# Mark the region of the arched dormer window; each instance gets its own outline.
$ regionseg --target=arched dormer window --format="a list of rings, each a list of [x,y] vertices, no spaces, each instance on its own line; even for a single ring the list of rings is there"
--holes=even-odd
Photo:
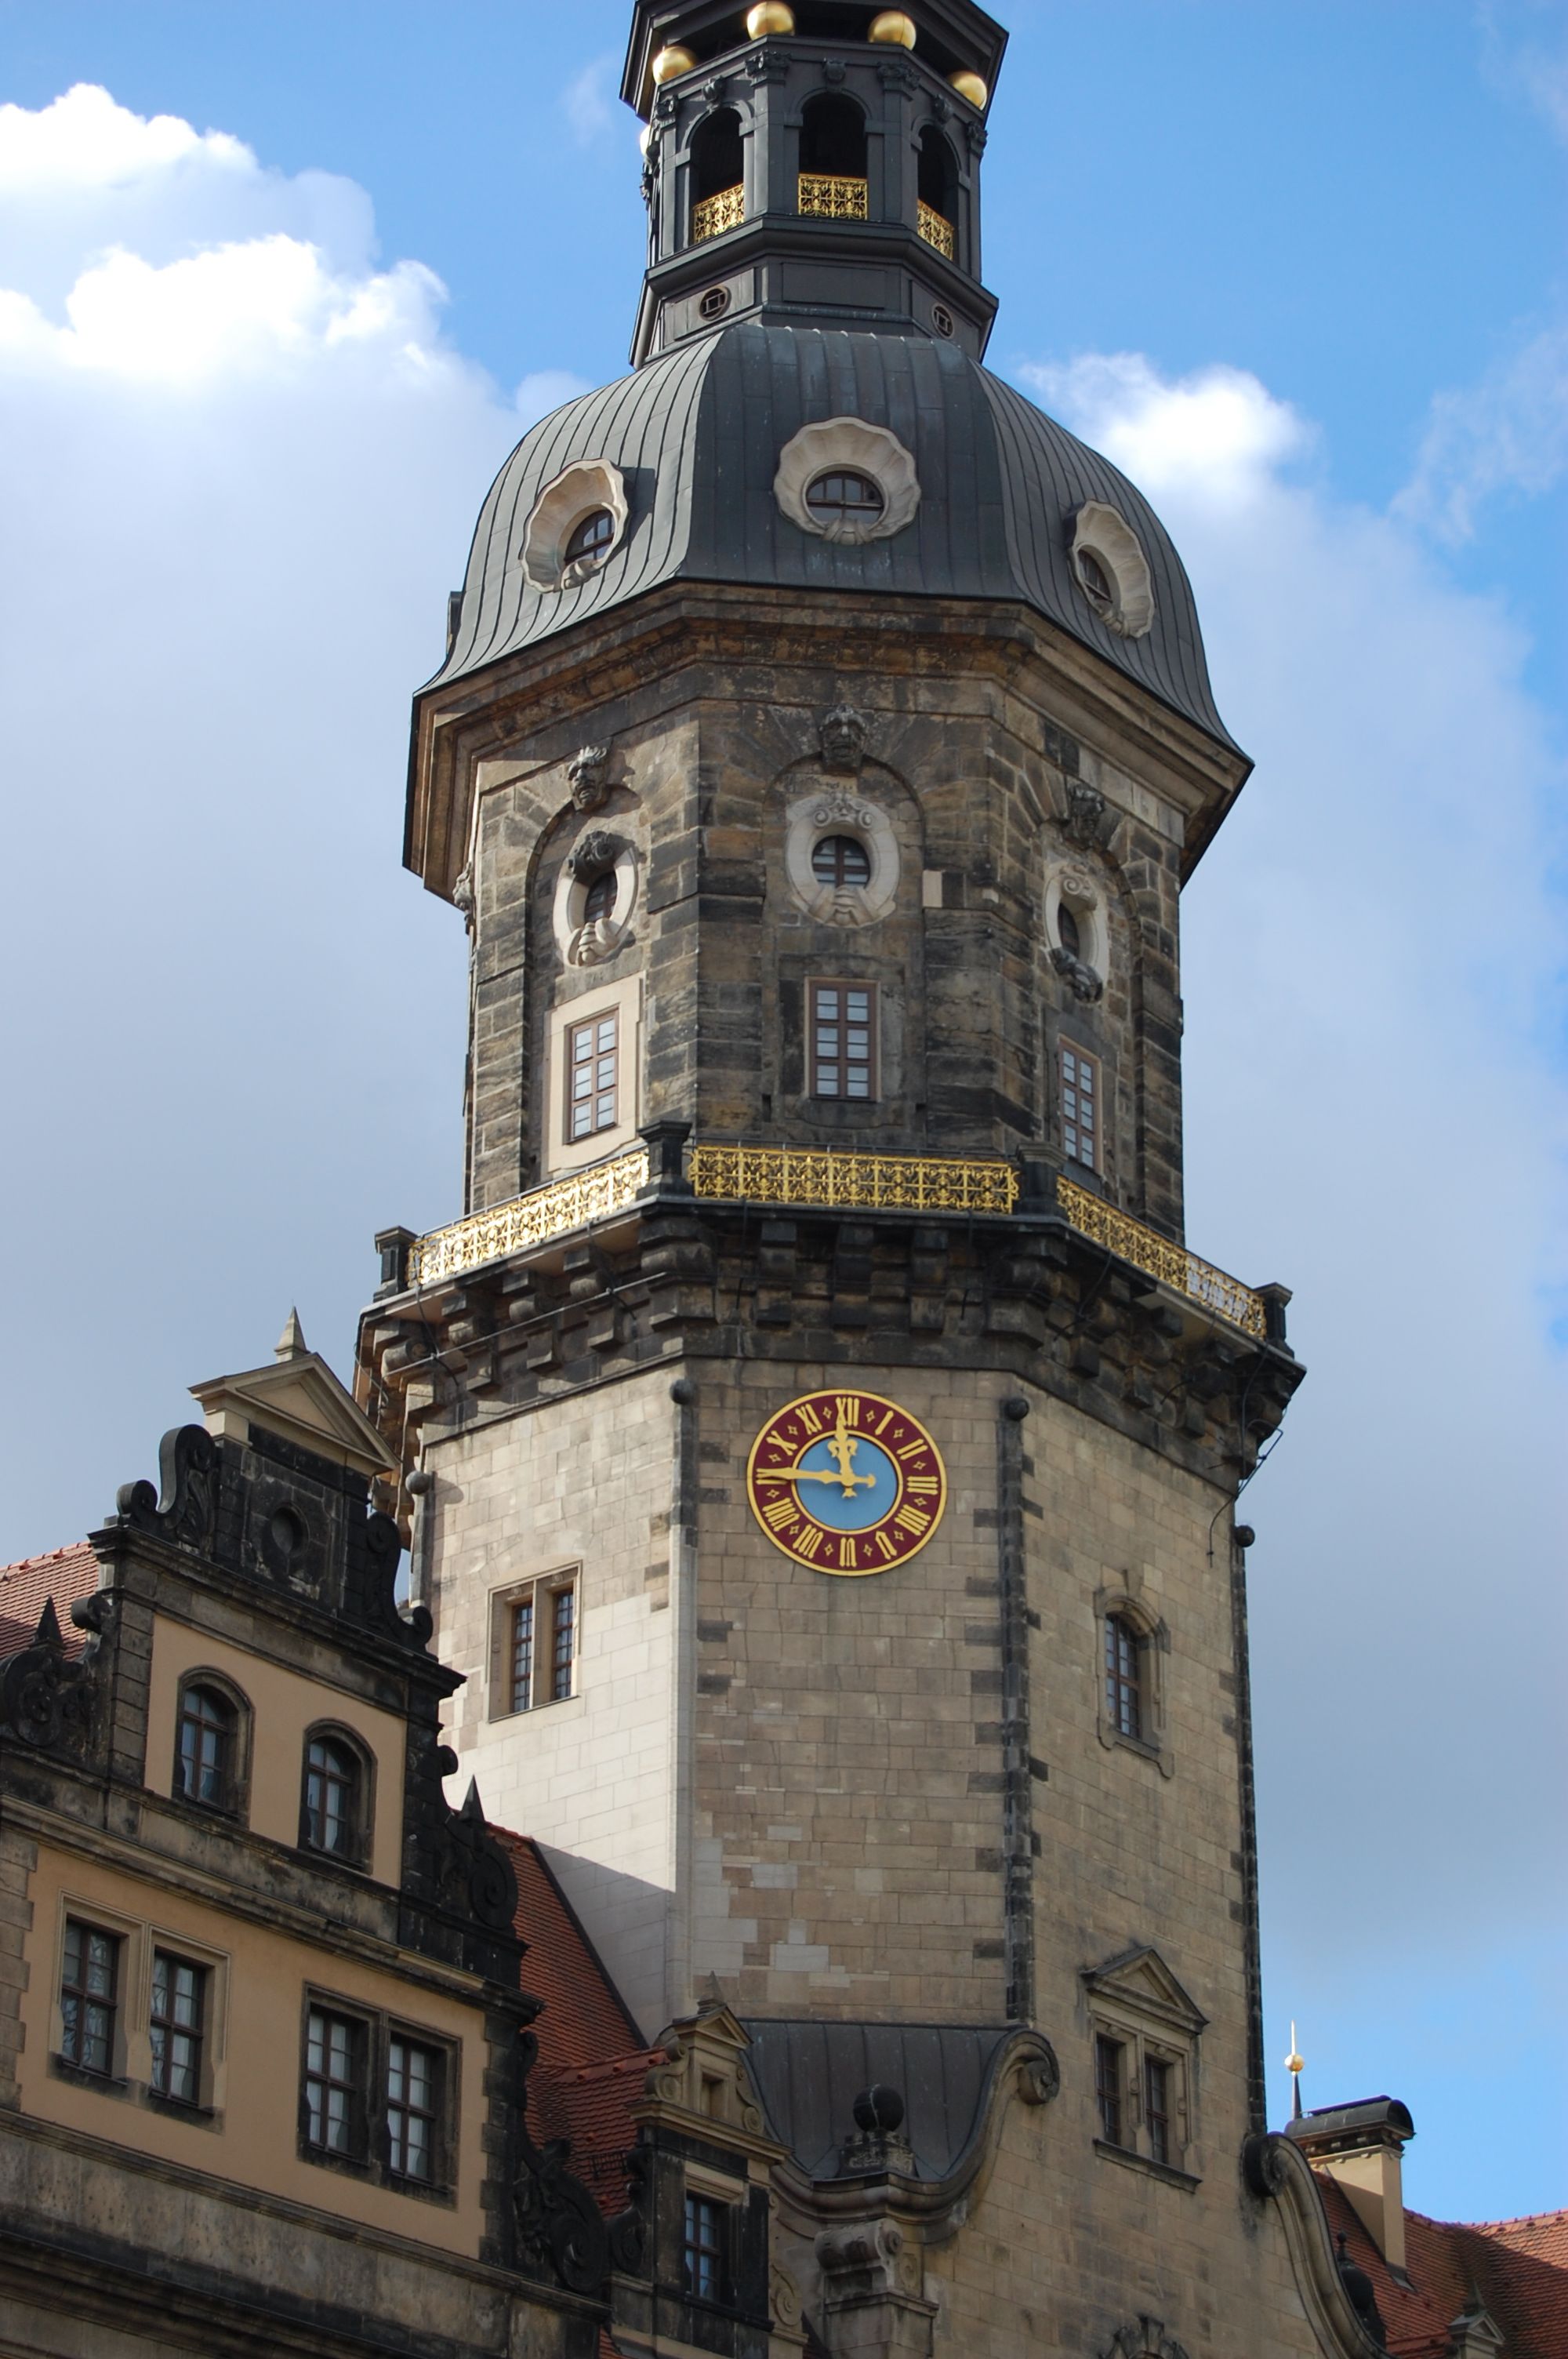
[[[1173,1761],[1165,1723],[1162,1662],[1170,1642],[1164,1624],[1141,1597],[1119,1590],[1101,1593],[1097,1599],[1099,1687],[1098,1734],[1106,1746],[1126,1746],[1154,1761],[1163,1776],[1173,1775]]]
[[[867,139],[864,116],[855,102],[839,93],[822,93],[806,102],[802,116],[797,204],[800,214],[822,218],[865,220],[869,218]]]
[[[172,1784],[174,1795],[199,1807],[230,1816],[242,1816],[248,1773],[250,1715],[249,1704],[231,1682],[211,1672],[189,1674],[179,1687]]]
[[[927,125],[921,134],[917,184],[918,198],[917,226],[921,238],[952,261],[956,255],[957,209],[957,173],[953,153],[944,135],[933,125]]]
[[[302,1769],[299,1846],[350,1865],[363,1866],[369,1860],[373,1762],[359,1738],[339,1725],[322,1724],[307,1731]]]
[[[721,108],[708,116],[698,127],[691,143],[691,243],[697,244],[739,225],[744,217],[744,161],[741,118],[733,108]]]
[[[1145,1713],[1141,1659],[1144,1637],[1125,1614],[1112,1613],[1104,1618],[1106,1716],[1113,1731],[1121,1736],[1143,1742]]]

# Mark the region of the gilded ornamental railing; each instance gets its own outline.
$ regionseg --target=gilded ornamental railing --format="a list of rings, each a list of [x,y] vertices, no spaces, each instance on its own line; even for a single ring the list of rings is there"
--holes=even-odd
[[[744,184],[736,185],[693,203],[691,220],[691,238],[693,244],[703,242],[741,225],[744,218]]]
[[[1015,1166],[999,1158],[914,1156],[896,1153],[697,1143],[689,1148],[686,1170],[697,1198],[767,1205],[1004,1215],[1013,1212],[1021,1189]],[[643,1146],[418,1238],[409,1248],[404,1283],[411,1287],[437,1283],[521,1249],[540,1245],[630,1206],[651,1180],[650,1150]],[[1055,1180],[1056,1201],[1074,1231],[1254,1336],[1268,1334],[1264,1297],[1060,1174]]]
[[[864,221],[869,218],[869,184],[866,179],[830,175],[800,173],[797,185],[797,211],[802,215],[820,218]]]
[[[956,257],[956,234],[953,224],[933,208],[923,201],[917,201],[917,230],[920,237],[950,260]]]
[[[697,1197],[785,1205],[1009,1213],[1019,1193],[1014,1166],[1000,1160],[815,1149],[755,1147],[701,1144],[690,1150],[689,1178]]]
[[[406,1279],[408,1286],[432,1283],[523,1248],[546,1243],[629,1204],[649,1180],[647,1147],[640,1147],[422,1237],[409,1250]]]
[[[1057,1199],[1073,1229],[1140,1269],[1258,1337],[1267,1333],[1263,1298],[1231,1277],[1063,1177],[1057,1176]]]

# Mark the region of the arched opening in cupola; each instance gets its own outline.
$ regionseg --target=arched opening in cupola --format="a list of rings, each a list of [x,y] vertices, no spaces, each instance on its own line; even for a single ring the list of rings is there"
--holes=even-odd
[[[928,124],[921,133],[917,180],[918,206],[917,225],[921,237],[949,259],[956,258],[957,208],[957,172],[953,152],[946,139],[935,125]]]
[[[719,108],[704,119],[692,138],[690,156],[691,181],[691,243],[698,243],[739,225],[744,217],[744,163],[741,118],[733,108]]]
[[[864,115],[856,103],[839,93],[821,93],[807,102],[802,113],[798,205],[800,213],[826,218],[866,220],[869,216],[867,141]]]

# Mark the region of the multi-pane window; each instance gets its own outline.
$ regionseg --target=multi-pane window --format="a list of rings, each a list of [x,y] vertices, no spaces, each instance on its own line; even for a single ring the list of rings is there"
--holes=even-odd
[[[567,1137],[569,1144],[616,1128],[619,1117],[619,1016],[611,1009],[568,1028]]]
[[[1144,2066],[1144,2114],[1150,2157],[1155,2161],[1168,2164],[1172,2158],[1171,2114],[1171,2084],[1172,2068],[1168,2062],[1146,2056]]]
[[[874,984],[815,982],[808,984],[810,1094],[819,1099],[869,1101],[877,1095],[876,1045],[877,992]]]
[[[562,558],[563,564],[599,560],[608,550],[615,537],[615,521],[608,510],[600,508],[592,511],[577,524],[569,535]]]
[[[1058,905],[1056,921],[1058,940],[1062,950],[1074,958],[1081,958],[1081,932],[1076,916],[1070,904],[1064,899]]]
[[[1100,1166],[1099,1141],[1101,1134],[1099,1070],[1098,1060],[1064,1042],[1060,1048],[1061,1104],[1064,1150],[1068,1158],[1097,1171]]]
[[[885,504],[881,491],[874,480],[859,471],[835,470],[817,476],[808,486],[805,499],[813,515],[828,523],[840,520],[870,524],[881,515]]]
[[[1126,1616],[1113,1614],[1106,1616],[1104,1630],[1107,1719],[1111,1728],[1119,1734],[1141,1742],[1144,1736],[1141,1686],[1141,1636]]]
[[[1095,2038],[1095,2089],[1101,2136],[1106,2143],[1119,2147],[1124,2144],[1123,2044],[1101,2034]]]
[[[395,2175],[429,2183],[437,2178],[438,2113],[442,2058],[439,2051],[394,2033],[387,2047],[386,2117],[389,2168]]]
[[[182,1691],[178,1727],[174,1790],[189,1800],[212,1809],[228,1810],[232,1806],[238,1713],[233,1704],[215,1688],[192,1681]]]
[[[331,2155],[352,2158],[363,2153],[364,2089],[366,2027],[362,2021],[312,2006],[308,2014],[304,2085],[305,2137],[308,2145]]]
[[[728,2207],[715,2200],[688,2192],[685,2199],[683,2246],[683,2273],[687,2290],[697,2298],[712,2301],[722,2300],[725,2273],[725,2234]]]
[[[108,2076],[114,2070],[121,1940],[118,1936],[77,1919],[67,1919],[60,1988],[62,2060],[83,2070]]]
[[[870,883],[871,869],[870,855],[864,844],[858,839],[838,832],[819,839],[813,849],[811,862],[813,875],[816,882],[835,887],[862,887]]]
[[[152,2066],[150,2085],[158,2094],[192,2106],[200,2103],[207,1969],[171,1952],[159,1949],[154,1951],[149,2019]]]
[[[617,896],[617,878],[614,869],[609,869],[593,877],[587,887],[583,911],[583,923],[589,924],[612,914]]]
[[[576,1589],[573,1582],[539,1582],[511,1603],[509,1665],[510,1711],[522,1712],[544,1702],[565,1700],[573,1694],[576,1634]]]
[[[346,1742],[323,1734],[310,1737],[306,1749],[302,1816],[302,1842],[311,1849],[342,1857],[354,1857],[360,1847],[362,1768],[358,1756]]]

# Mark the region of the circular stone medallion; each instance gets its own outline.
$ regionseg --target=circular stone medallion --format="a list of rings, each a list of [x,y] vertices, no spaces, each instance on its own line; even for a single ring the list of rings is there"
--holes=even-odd
[[[747,1493],[752,1513],[769,1538],[783,1552],[827,1574],[857,1576],[881,1572],[912,1558],[934,1534],[946,1505],[946,1474],[940,1454],[929,1433],[910,1412],[885,1398],[860,1390],[835,1390],[808,1393],[775,1412],[756,1438],[748,1461]]]

